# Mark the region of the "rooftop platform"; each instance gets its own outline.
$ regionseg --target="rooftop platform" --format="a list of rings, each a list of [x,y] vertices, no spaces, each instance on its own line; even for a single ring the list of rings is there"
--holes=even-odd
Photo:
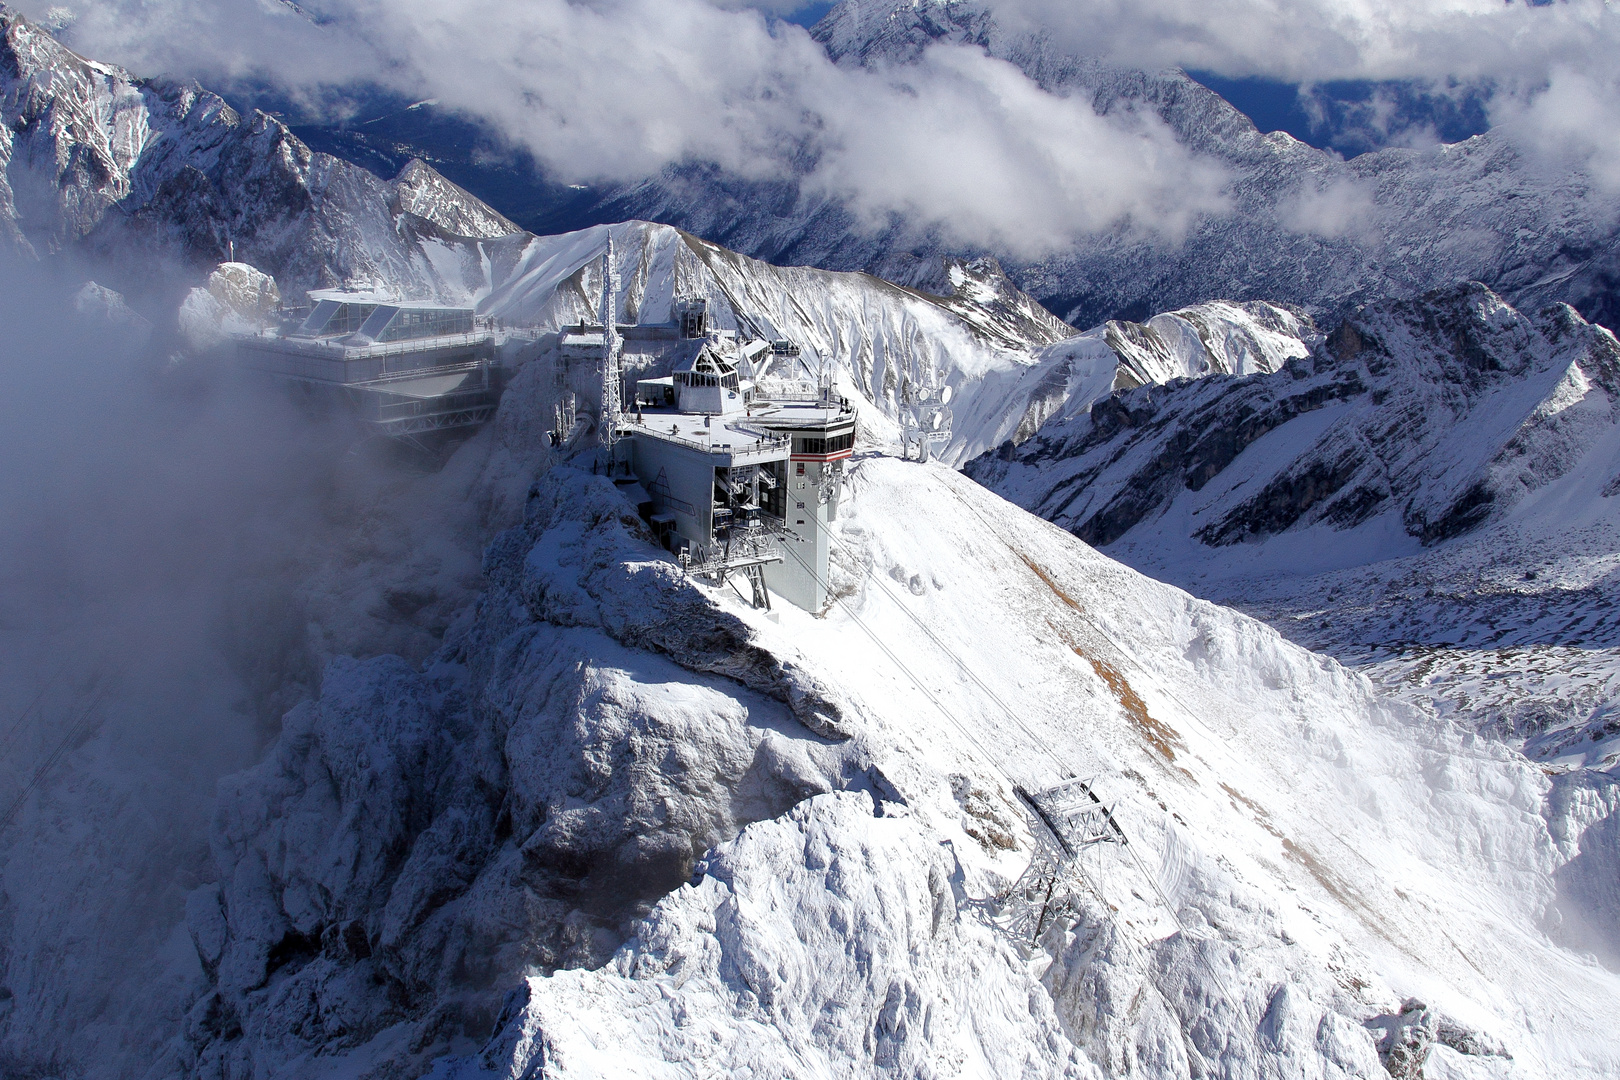
[[[639,424],[633,414],[624,416],[619,429],[625,434],[651,438],[711,456],[716,467],[729,467],[783,460],[790,453],[790,438],[773,433],[763,426],[751,424],[741,416],[723,417],[681,412],[643,410]]]

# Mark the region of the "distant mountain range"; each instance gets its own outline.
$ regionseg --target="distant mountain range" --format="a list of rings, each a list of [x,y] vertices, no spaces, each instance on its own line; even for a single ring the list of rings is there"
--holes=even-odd
[[[1229,102],[1184,73],[1119,70],[1057,51],[1046,40],[1004,33],[980,6],[967,0],[889,0],[838,4],[812,33],[844,65],[905,64],[934,42],[972,44],[1015,64],[1051,91],[1088,98],[1101,113],[1142,106],[1159,115],[1185,143],[1231,170],[1232,213],[1202,219],[1180,245],[1110,234],[1036,262],[953,246],[905,221],[875,234],[837,200],[808,194],[794,178],[748,182],[702,162],[681,163],[638,182],[589,188],[551,184],[532,162],[471,121],[402,102],[360,125],[299,128],[311,144],[388,174],[410,155],[425,157],[533,230],[556,231],[633,218],[672,224],[758,259],[872,273],[924,289],[938,287],[941,256],[996,255],[1016,284],[1074,326],[1090,326],[1114,317],[1141,321],[1156,313],[1216,298],[1288,301],[1324,318],[1381,296],[1408,297],[1464,280],[1480,280],[1526,311],[1560,300],[1602,325],[1617,326],[1615,239],[1620,203],[1574,174],[1550,175],[1527,160],[1500,133],[1488,132],[1452,145],[1415,149],[1388,147],[1347,160],[1278,132],[1263,134]],[[1483,116],[1475,96],[1441,103],[1411,89],[1385,88],[1443,133],[1478,130]],[[1329,196],[1353,196],[1361,209],[1354,220],[1311,232],[1309,206]],[[1341,110],[1347,148],[1367,143],[1352,131],[1364,110],[1353,102],[1325,105]]]

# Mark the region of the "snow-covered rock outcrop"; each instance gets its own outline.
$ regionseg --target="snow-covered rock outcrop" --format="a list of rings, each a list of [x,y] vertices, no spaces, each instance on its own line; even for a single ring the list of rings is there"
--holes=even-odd
[[[601,964],[628,932],[628,921],[689,876],[696,858],[748,822],[776,816],[811,793],[872,783],[846,730],[855,719],[831,689],[750,644],[747,627],[715,605],[644,541],[639,520],[607,480],[565,469],[553,471],[531,498],[528,523],[498,539],[486,558],[487,592],[421,672],[392,657],[335,661],[325,673],[320,699],[293,709],[266,761],[222,784],[212,842],[219,880],[189,897],[186,921],[209,980],[167,1067],[204,1076],[308,1075],[314,1061],[356,1051],[409,1061],[487,1032],[511,983],[526,971]]]
[[[411,214],[457,236],[492,239],[524,231],[509,220],[462,188],[448,180],[419,159],[411,159],[393,180],[393,189],[398,211]]]
[[[1505,748],[1376,696],[1365,681],[1245,618],[1133,573],[947,469],[864,455],[852,468],[831,584],[846,603],[820,618],[782,606],[772,618],[683,578],[608,479],[567,466],[539,434],[554,391],[536,363],[520,372],[492,429],[468,442],[409,517],[472,516],[482,483],[516,488],[523,521],[488,546],[480,583],[457,585],[454,556],[362,506],[357,527],[399,547],[334,548],[334,560],[380,559],[399,575],[361,587],[332,568],[309,575],[366,611],[418,578],[437,625],[424,661],[335,658],[260,760],[220,785],[206,851],[147,816],[140,795],[116,784],[115,745],[92,739],[6,839],[0,1062],[20,1073],[239,1079],[373,1075],[585,1075],[763,1064],[784,1053],[815,1075],[1376,1076],[1380,1052],[1426,1055],[1437,1075],[1599,1076],[1617,1066],[1608,1020],[1620,988],[1575,948],[1607,956],[1615,913],[1601,886],[1613,857],[1612,790],[1557,782]],[[1088,854],[1091,885],[1035,943],[998,929],[1002,897],[1030,859],[1031,836],[1010,790],[1070,773],[1092,777],[1132,837],[1131,848]],[[111,943],[137,995],[114,991],[86,957]],[[154,880],[139,921],[117,907],[142,874]],[[604,1065],[589,1047],[607,1037],[621,1054]],[[101,822],[113,823],[124,846],[105,853]]]
[[[248,264],[237,262],[222,263],[211,273],[206,286],[192,289],[179,308],[178,320],[181,333],[193,348],[206,348],[224,341],[232,334],[255,332],[270,324],[281,299],[279,289],[273,277]]]
[[[143,316],[131,309],[122,294],[89,280],[78,290],[73,299],[73,311],[80,318],[124,331],[143,340],[151,333],[151,325]]]

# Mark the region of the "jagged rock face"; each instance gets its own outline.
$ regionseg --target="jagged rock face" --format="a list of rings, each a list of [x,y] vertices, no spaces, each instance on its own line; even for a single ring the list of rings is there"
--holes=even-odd
[[[1466,533],[1565,471],[1613,420],[1614,403],[1620,391],[1620,345],[1562,304],[1526,318],[1482,285],[1472,284],[1407,301],[1360,308],[1306,359],[1291,360],[1280,372],[1244,378],[1221,376],[1124,392],[1099,402],[1087,414],[1051,424],[1021,446],[1009,445],[968,465],[970,475],[1097,545],[1113,545],[1181,500],[1191,517],[1170,524],[1206,546],[1222,546],[1315,525],[1346,531],[1391,512],[1404,532],[1427,545]]]
[[[320,698],[292,710],[264,763],[223,782],[211,841],[219,882],[192,893],[186,906],[190,933],[209,980],[167,1065],[199,1076],[250,1077],[285,1068],[302,1054],[347,1052],[402,1024],[412,1032],[394,1059],[420,1064],[457,1038],[486,1036],[510,984],[528,972],[603,963],[624,938],[630,920],[688,877],[698,856],[751,821],[773,817],[809,795],[859,782],[864,767],[846,739],[853,716],[824,688],[750,644],[748,630],[651,553],[639,521],[610,482],[562,468],[536,488],[526,525],[502,535],[486,556],[487,591],[432,664],[419,672],[395,657],[335,661],[326,672]]]
[[[268,325],[281,301],[279,289],[274,278],[247,264],[232,262],[222,264],[210,274],[206,287],[193,288],[182,303],[178,313],[178,323],[182,335],[193,348],[202,349],[222,343],[233,333],[252,333]]]
[[[602,970],[531,979],[516,992],[501,1030],[478,1057],[459,1064],[458,1077],[511,1080],[538,1075],[687,1075],[927,1076],[945,1073],[1096,1080],[1103,1075],[1064,1035],[1052,1003],[1034,989],[1013,951],[960,909],[962,870],[946,846],[920,828],[903,805],[876,801],[863,791],[816,797],[706,856],[695,882],[663,901],[640,928],[635,942]]]
[[[236,256],[275,276],[291,298],[313,287],[352,286],[458,298],[475,288],[480,259],[474,241],[515,231],[505,219],[421,163],[413,161],[392,184],[328,155],[314,154],[279,121],[257,110],[246,118],[197,84],[139,79],[119,68],[79,58],[39,27],[0,7],[0,233],[21,251],[42,256],[82,249],[120,268],[133,287],[152,288],[151,280],[222,262],[234,245]],[[434,247],[449,248],[449,258],[428,259]]]
[[[1197,378],[1211,374],[1245,375],[1277,371],[1290,358],[1306,355],[1320,337],[1313,320],[1300,308],[1264,302],[1234,303],[1215,301],[1155,316],[1142,325],[1113,319],[1102,327],[1106,343],[1121,358],[1115,388],[1162,383],[1177,378]]]
[[[1495,132],[1428,150],[1390,148],[1345,161],[1279,133],[1263,134],[1228,102],[1179,71],[1144,73],[1064,54],[1039,37],[1007,33],[972,0],[845,0],[812,31],[840,64],[877,66],[908,63],[931,43],[968,44],[1014,64],[1050,91],[1089,98],[1100,113],[1139,107],[1159,115],[1182,142],[1230,170],[1231,212],[1202,218],[1175,244],[1118,231],[1089,239],[1051,257],[1017,260],[1001,252],[1013,281],[1070,324],[1087,326],[1113,318],[1133,319],[1218,297],[1273,300],[1303,305],[1319,318],[1383,296],[1410,297],[1466,279],[1481,280],[1526,311],[1563,301],[1607,326],[1620,319],[1613,283],[1620,275],[1614,252],[1620,204],[1578,175],[1548,175]],[[594,213],[669,222],[759,258],[870,272],[906,284],[938,277],[940,257],[961,253],[949,240],[913,221],[874,231],[836,200],[802,191],[794,178],[752,183],[699,166],[681,165],[608,196]]]

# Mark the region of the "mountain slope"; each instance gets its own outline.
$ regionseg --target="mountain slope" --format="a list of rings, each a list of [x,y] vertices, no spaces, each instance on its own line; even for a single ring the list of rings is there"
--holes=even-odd
[[[1125,392],[969,467],[970,474],[1092,543],[1110,546],[1151,525],[1161,544],[1179,530],[1208,550],[1315,528],[1313,551],[1324,564],[1342,557],[1366,562],[1368,537],[1404,534],[1420,545],[1466,533],[1566,471],[1613,426],[1613,402],[1620,388],[1620,349],[1612,336],[1559,305],[1527,319],[1482,285],[1473,284],[1407,301],[1358,308],[1309,358],[1292,361],[1281,373],[1207,380]]]
[[[967,1075],[1380,1076],[1379,1033],[1460,1076],[1598,1076],[1617,1065],[1608,1022],[1620,981],[1561,946],[1575,925],[1608,925],[1614,906],[1584,885],[1611,854],[1606,821],[1616,793],[1558,785],[1517,755],[1375,695],[1365,681],[1250,620],[1139,576],[940,467],[868,457],[855,467],[836,583],[850,605],[821,620],[789,608],[776,619],[677,579],[606,482],[562,469],[540,485],[532,520],[491,549],[488,595],[424,676],[385,662],[333,671],[321,702],[289,724],[273,762],[227,784],[227,805],[216,844],[228,901],[192,918],[200,947],[250,953],[253,989],[222,962],[217,992],[241,1003],[242,1035],[223,1025],[202,1050],[275,1075],[375,1067],[461,1046],[511,987],[488,1044],[439,1063],[437,1076],[677,1075],[786,1061],[797,1074],[888,1076],[955,1068]],[[1089,887],[1026,955],[997,928],[997,900],[1029,858],[1030,835],[1010,791],[1076,770],[1095,778],[1133,843],[1088,855]],[[441,679],[494,728],[452,741],[467,763],[446,773],[399,726],[428,732],[401,693]],[[346,856],[336,865],[316,856],[349,821],[401,822],[402,862]],[[758,690],[678,674],[664,660],[598,643],[583,696],[569,630],[656,646],[685,667],[722,671]],[[836,726],[822,742],[767,700],[796,684]],[[621,867],[653,894],[695,873],[633,926],[622,923]],[[338,796],[280,794],[319,757],[345,765]],[[296,882],[322,865],[359,868],[331,897]],[[466,807],[509,805],[511,825],[470,829]],[[365,988],[378,966],[420,988],[401,998]],[[243,876],[240,852],[287,850],[298,856]],[[470,769],[492,785],[475,798],[437,780]],[[738,812],[736,797],[759,789],[795,807]],[[466,949],[489,958],[483,984],[434,973],[467,972]],[[528,895],[520,944],[499,909]],[[306,951],[271,947],[289,925],[311,943]],[[750,761],[769,772],[750,780],[723,770]],[[362,759],[341,749],[351,737],[376,743]],[[905,666],[874,656],[871,631]],[[629,937],[605,968],[602,948]],[[514,979],[526,956],[543,971]],[[323,1017],[353,1018],[338,1035]]]
[[[971,476],[1145,571],[1266,619],[1294,640],[1360,666],[1390,691],[1517,745],[1556,768],[1611,768],[1620,749],[1612,719],[1620,644],[1609,612],[1618,601],[1612,554],[1620,529],[1613,498],[1620,467],[1616,404],[1617,347],[1612,335],[1556,305],[1528,318],[1478,284],[1358,310],[1305,360],[1292,360],[1280,373],[1125,391],[966,465]]]

